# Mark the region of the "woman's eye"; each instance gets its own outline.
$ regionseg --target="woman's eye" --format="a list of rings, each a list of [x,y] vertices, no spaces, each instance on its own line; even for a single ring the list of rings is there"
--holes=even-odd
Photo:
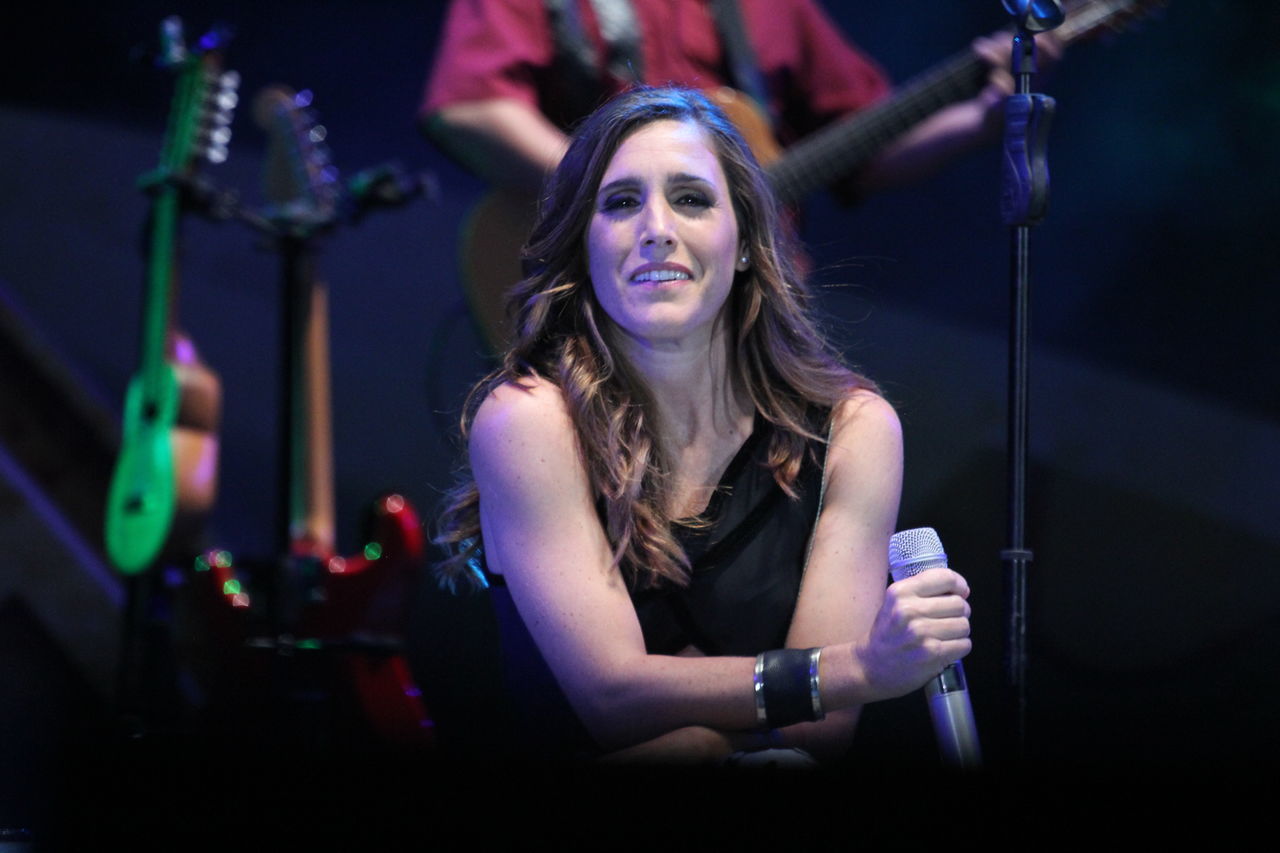
[[[679,195],[676,200],[676,204],[683,207],[702,208],[706,208],[711,206],[711,199],[704,194],[697,192],[687,192]]]
[[[605,197],[600,204],[600,209],[605,212],[621,211],[636,207],[639,203],[638,198],[630,194],[616,194]]]

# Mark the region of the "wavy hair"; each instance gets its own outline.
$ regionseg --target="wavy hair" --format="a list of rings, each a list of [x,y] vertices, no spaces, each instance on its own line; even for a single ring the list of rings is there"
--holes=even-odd
[[[688,583],[689,562],[673,532],[669,501],[670,464],[658,438],[655,409],[646,386],[609,344],[608,319],[597,301],[588,274],[586,237],[602,177],[620,144],[643,125],[662,120],[693,122],[704,131],[724,170],[741,240],[750,258],[747,270],[737,273],[723,320],[730,335],[730,377],[746,394],[771,431],[766,463],[779,486],[794,499],[796,480],[811,441],[823,439],[814,432],[814,411],[829,413],[852,389],[875,389],[869,380],[845,366],[814,321],[811,296],[797,273],[792,242],[764,174],[741,135],[717,106],[695,91],[673,88],[636,88],[607,102],[579,125],[563,160],[546,184],[536,223],[522,253],[527,275],[508,293],[507,307],[516,335],[500,366],[471,391],[463,416],[464,439],[480,403],[497,386],[537,375],[556,384],[564,396],[614,561],[634,588]],[[435,568],[441,583],[454,589],[462,578],[472,579],[482,540],[479,518],[480,494],[469,471],[447,495],[435,541],[452,554]]]

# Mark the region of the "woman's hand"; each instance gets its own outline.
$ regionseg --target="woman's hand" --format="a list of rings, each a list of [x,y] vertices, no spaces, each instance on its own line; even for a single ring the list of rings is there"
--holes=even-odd
[[[890,585],[866,639],[853,645],[853,654],[864,674],[866,685],[876,699],[896,697],[918,688],[971,650],[968,595],[969,587],[963,577],[950,569],[931,569]]]

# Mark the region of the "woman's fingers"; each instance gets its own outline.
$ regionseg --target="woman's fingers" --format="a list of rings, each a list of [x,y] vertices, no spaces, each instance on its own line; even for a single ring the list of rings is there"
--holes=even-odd
[[[954,594],[966,599],[970,591],[969,585],[962,575],[948,568],[927,569],[907,578],[895,582],[888,587],[888,594],[892,596],[924,598]]]

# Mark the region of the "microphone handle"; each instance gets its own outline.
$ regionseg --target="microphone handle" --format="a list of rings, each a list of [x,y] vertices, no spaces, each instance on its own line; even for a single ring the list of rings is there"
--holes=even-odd
[[[926,684],[925,691],[936,737],[944,764],[964,770],[976,770],[982,766],[981,753],[973,711],[961,662],[957,661],[949,666],[939,675]]]

